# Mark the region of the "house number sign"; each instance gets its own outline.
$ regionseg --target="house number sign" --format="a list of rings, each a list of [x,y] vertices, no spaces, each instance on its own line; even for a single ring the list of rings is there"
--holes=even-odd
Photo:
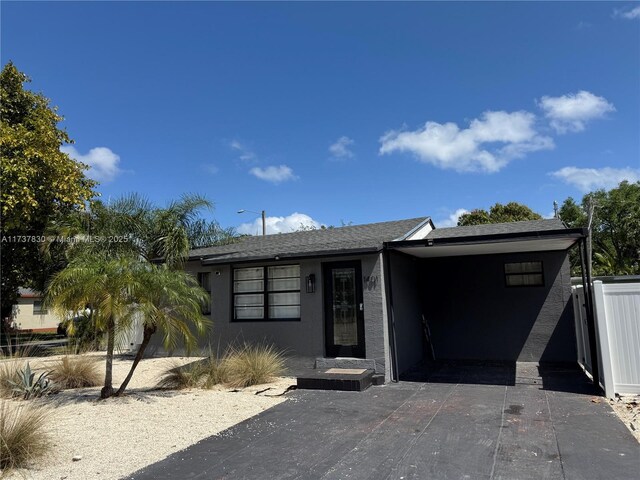
[[[364,278],[364,282],[366,289],[370,291],[378,289],[377,288],[378,280],[378,276],[374,275],[370,275],[372,276],[365,276]]]

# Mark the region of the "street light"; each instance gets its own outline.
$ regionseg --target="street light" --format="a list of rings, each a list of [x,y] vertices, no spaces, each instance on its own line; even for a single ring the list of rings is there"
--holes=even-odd
[[[265,236],[266,234],[266,218],[265,209],[260,212],[253,211],[244,209],[241,209],[236,212],[239,214],[245,213],[245,212],[249,213],[253,213],[259,215],[261,215],[262,221],[262,235]]]

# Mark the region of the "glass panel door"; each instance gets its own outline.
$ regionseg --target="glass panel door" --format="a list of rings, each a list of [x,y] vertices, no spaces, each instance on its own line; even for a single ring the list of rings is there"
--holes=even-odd
[[[354,346],[358,344],[357,333],[357,306],[355,284],[355,268],[336,268],[331,271],[333,296],[332,302],[333,306],[333,339],[334,345]]]
[[[340,356],[364,357],[364,321],[360,262],[339,262],[325,265],[324,273],[325,285],[325,311],[326,345],[327,357]]]

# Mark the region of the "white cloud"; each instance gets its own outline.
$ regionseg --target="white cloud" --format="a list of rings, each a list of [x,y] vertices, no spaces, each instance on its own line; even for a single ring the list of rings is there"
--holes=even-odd
[[[349,147],[355,144],[353,140],[346,136],[342,136],[334,143],[329,147],[329,152],[333,158],[338,159],[352,158],[354,155],[353,151]]]
[[[256,167],[250,169],[249,173],[262,180],[276,184],[291,180],[297,179],[298,177],[294,175],[293,170],[289,167],[285,165],[280,165],[278,166],[267,166],[266,168]]]
[[[613,16],[630,20],[636,19],[640,19],[640,6],[637,6],[632,9],[628,10],[620,9],[614,9]]]
[[[118,165],[121,158],[107,147],[100,147],[92,148],[87,154],[83,155],[78,152],[75,147],[68,145],[60,147],[61,152],[68,154],[71,158],[90,166],[87,175],[92,179],[103,182],[107,182],[111,181],[122,172]]]
[[[461,216],[466,213],[469,213],[469,211],[463,208],[458,209],[447,217],[446,218],[436,222],[434,222],[436,227],[439,228],[452,227],[457,226],[458,221]]]
[[[616,187],[621,181],[626,180],[630,182],[635,182],[640,180],[640,169],[626,168],[619,169],[607,167],[597,169],[595,168],[581,168],[570,166],[550,173],[550,175],[563,181],[568,184],[572,185],[584,192],[588,192],[598,189],[610,189]]]
[[[207,172],[213,175],[217,174],[219,172],[219,168],[214,164],[206,164],[202,166]]]
[[[256,154],[243,144],[237,140],[233,140],[229,145],[231,149],[239,153],[239,159],[244,162],[251,162],[256,159]]]
[[[390,131],[380,138],[381,145],[380,154],[389,154],[397,151],[413,153],[422,161],[443,169],[451,169],[461,172],[473,171],[496,172],[503,168],[513,159],[523,157],[527,153],[539,150],[554,148],[553,140],[538,133],[535,128],[535,115],[525,111],[510,112],[500,111],[486,111],[481,118],[472,120],[467,129],[460,129],[457,124],[450,122],[442,124],[431,121],[426,122],[424,127],[414,131]]]
[[[545,113],[545,115],[550,121],[550,125],[560,134],[568,132],[578,132],[584,130],[586,123],[591,120],[604,117],[608,112],[615,111],[615,107],[604,98],[584,90],[577,93],[573,93],[557,97],[543,96],[538,103]]]
[[[284,217],[266,217],[266,230],[267,234],[286,233],[294,232],[303,228],[307,229],[314,228],[319,228],[323,225],[306,214],[295,212],[288,216]],[[262,222],[261,218],[257,218],[253,222],[241,224],[237,229],[238,233],[253,235],[262,235]]]

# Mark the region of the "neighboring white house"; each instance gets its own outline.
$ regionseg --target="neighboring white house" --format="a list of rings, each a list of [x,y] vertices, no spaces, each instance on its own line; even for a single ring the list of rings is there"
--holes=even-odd
[[[44,332],[55,332],[61,320],[58,316],[49,311],[43,307],[43,295],[39,292],[24,288],[20,288],[20,297],[17,304],[13,308],[11,322],[11,326],[19,331]]]

